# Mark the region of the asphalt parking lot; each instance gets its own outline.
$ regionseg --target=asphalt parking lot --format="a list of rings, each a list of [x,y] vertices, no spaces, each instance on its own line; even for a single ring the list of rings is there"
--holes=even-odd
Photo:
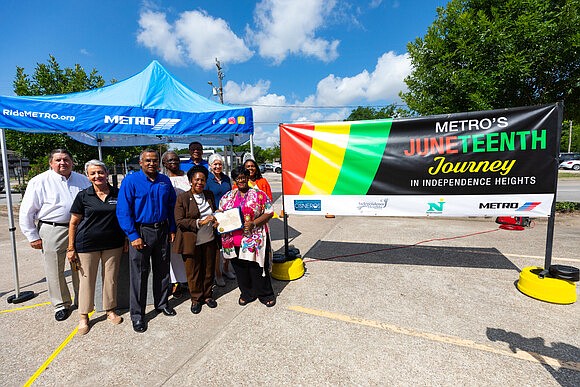
[[[17,231],[17,244],[21,290],[34,290],[36,298],[16,306],[5,301],[15,291],[8,233],[1,233],[0,312],[1,379],[6,386],[33,385],[211,385],[435,385],[580,386],[580,304],[558,305],[535,300],[520,293],[515,286],[521,268],[544,265],[547,220],[537,219],[533,227],[520,231],[499,230],[493,219],[314,217],[289,216],[288,239],[303,255],[307,273],[296,281],[273,281],[279,303],[272,309],[256,303],[240,308],[235,281],[228,281],[225,288],[216,288],[218,309],[203,309],[199,315],[191,314],[187,300],[172,300],[178,316],[170,317],[149,313],[149,330],[137,335],[127,321],[116,327],[104,320],[99,312],[92,316],[93,327],[87,336],[76,336],[77,312],[64,322],[56,322],[47,295],[41,258]],[[552,262],[580,267],[580,215],[557,215]],[[274,249],[283,249],[283,221],[271,220]],[[6,215],[1,215],[0,224],[7,225]],[[275,184],[276,175],[268,173],[267,177]]]

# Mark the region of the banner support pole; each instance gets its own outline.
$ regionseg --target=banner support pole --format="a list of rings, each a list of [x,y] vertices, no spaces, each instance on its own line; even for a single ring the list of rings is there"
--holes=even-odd
[[[281,182],[282,192],[281,196],[282,202],[283,229],[284,235],[284,251],[283,255],[280,253],[274,253],[273,259],[274,263],[280,263],[288,261],[292,261],[300,257],[300,251],[295,247],[290,248],[289,244],[288,221],[288,217],[286,213],[285,205],[284,186],[284,175],[285,171],[283,165],[282,167]],[[283,124],[279,124],[280,127]],[[282,147],[281,143],[279,147]]]
[[[0,128],[0,146],[2,153],[2,157],[3,173],[5,181],[5,186],[6,200],[8,216],[9,230],[12,248],[13,266],[13,271],[15,283],[15,294],[8,297],[7,300],[8,303],[20,303],[32,299],[37,295],[32,291],[20,291],[18,266],[17,251],[16,249],[15,226],[12,201],[12,195],[10,183],[10,177],[8,167],[7,148],[5,134],[5,129]]]
[[[558,179],[558,170],[559,166],[557,161],[559,154],[559,147],[558,147],[554,156],[555,160],[555,167],[556,171],[554,181],[554,197],[552,203],[550,215],[548,221],[546,239],[546,246],[544,268],[544,272],[548,272],[550,268],[553,249],[553,242],[555,226],[556,202]],[[563,112],[564,106],[562,101],[557,103],[558,109],[558,131],[556,144],[560,145],[562,130]]]

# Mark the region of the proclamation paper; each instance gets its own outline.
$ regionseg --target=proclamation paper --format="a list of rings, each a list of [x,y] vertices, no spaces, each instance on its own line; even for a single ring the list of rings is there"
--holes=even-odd
[[[234,208],[221,212],[213,213],[219,224],[217,228],[218,233],[222,234],[243,228],[243,222],[240,209],[238,208]]]

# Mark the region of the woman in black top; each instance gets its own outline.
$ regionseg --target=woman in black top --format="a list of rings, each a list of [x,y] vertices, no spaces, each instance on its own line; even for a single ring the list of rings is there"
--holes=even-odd
[[[118,190],[108,184],[108,172],[104,163],[97,160],[90,160],[85,165],[85,172],[91,182],[92,186],[78,193],[71,208],[71,219],[69,227],[69,244],[67,250],[67,257],[73,267],[75,262],[79,273],[79,311],[80,319],[77,333],[84,335],[90,330],[88,315],[94,308],[94,298],[96,279],[99,261],[102,265],[103,297],[103,307],[106,311],[108,320],[114,324],[119,324],[124,320],[114,312],[116,307],[117,282],[120,260],[125,242],[125,235],[119,225],[116,215],[116,207]]]

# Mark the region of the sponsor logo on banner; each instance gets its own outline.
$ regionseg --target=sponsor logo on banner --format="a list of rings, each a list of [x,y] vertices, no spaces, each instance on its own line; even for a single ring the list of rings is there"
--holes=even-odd
[[[294,207],[295,211],[321,211],[321,200],[294,200]]]
[[[489,202],[487,203],[479,203],[479,209],[516,209],[519,207],[519,203],[515,202]]]
[[[388,199],[381,199],[379,200],[363,200],[359,201],[357,205],[357,209],[360,211],[361,209],[366,208],[373,210],[381,209],[386,208],[388,203]]]
[[[228,120],[227,118],[221,118],[219,122],[219,124],[223,124],[221,125],[227,124]]]
[[[542,203],[543,202],[526,202],[519,208],[515,211],[531,211],[536,207]]]
[[[229,117],[228,120],[228,124],[235,124],[236,122],[236,118],[234,117]]]
[[[122,116],[117,115],[113,116],[104,115],[104,124],[110,123],[122,125],[141,125],[152,126],[152,130],[166,130],[170,129],[182,120],[180,119],[163,118],[156,123],[153,117]]]
[[[445,202],[443,198],[442,198],[437,202],[428,202],[428,206],[429,206],[428,210],[425,212],[428,214],[439,214],[443,213],[444,206]]]
[[[237,123],[241,125],[244,125],[246,122],[246,120],[244,116],[238,116],[237,119]]]

